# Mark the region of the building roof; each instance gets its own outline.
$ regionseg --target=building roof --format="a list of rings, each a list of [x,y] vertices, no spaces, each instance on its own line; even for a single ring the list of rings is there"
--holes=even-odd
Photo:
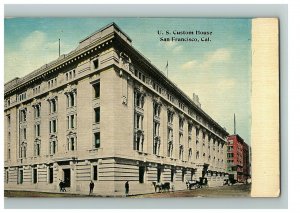
[[[61,55],[56,59],[44,65],[30,73],[24,76],[19,78],[15,78],[5,83],[4,88],[4,92],[5,94],[21,86],[25,83],[31,81],[38,76],[42,75],[50,69],[58,65],[68,59],[80,53],[81,52],[91,44],[96,42],[110,33],[108,30],[111,27],[122,36],[124,40],[128,40],[127,41],[130,45],[132,40],[131,40],[129,36],[120,29],[118,25],[113,22],[101,28],[90,35],[86,37],[80,41],[78,47],[67,54],[63,54]]]
[[[245,145],[245,146],[250,147],[240,135],[236,134],[231,134],[233,135],[229,135],[228,138],[230,137],[234,137],[238,139],[237,140]]]

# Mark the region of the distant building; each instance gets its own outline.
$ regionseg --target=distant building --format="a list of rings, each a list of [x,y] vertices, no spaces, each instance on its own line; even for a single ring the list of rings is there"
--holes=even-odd
[[[229,135],[227,138],[227,170],[229,174],[229,179],[232,181],[239,182],[243,182],[245,183],[250,176],[250,158],[249,145],[237,134],[233,135]]]
[[[160,183],[170,182],[177,190],[186,188],[186,180],[197,180],[201,177],[207,178],[209,186],[220,186],[227,177],[226,164],[227,132],[141,54],[132,46],[131,39],[114,23],[99,30],[81,41],[75,50],[66,55],[62,55],[56,60],[21,78],[17,78],[5,84],[4,96],[5,100],[5,189],[47,191],[58,191],[59,182],[64,181],[68,191],[75,193],[88,193],[91,179],[95,184],[94,193],[106,195],[124,195],[124,183],[129,180],[130,193],[145,193],[154,191],[153,182]]]

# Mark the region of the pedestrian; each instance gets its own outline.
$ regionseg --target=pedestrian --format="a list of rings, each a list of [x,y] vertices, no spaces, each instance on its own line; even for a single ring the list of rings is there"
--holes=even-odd
[[[129,181],[126,181],[125,186],[125,196],[128,196],[129,192]]]
[[[60,180],[59,186],[60,190],[60,192],[63,192],[63,182]]]
[[[91,195],[93,193],[94,185],[93,181],[91,179],[91,181],[89,185],[90,190],[89,195]]]
[[[66,182],[64,180],[62,183],[62,191],[65,192],[66,192]]]

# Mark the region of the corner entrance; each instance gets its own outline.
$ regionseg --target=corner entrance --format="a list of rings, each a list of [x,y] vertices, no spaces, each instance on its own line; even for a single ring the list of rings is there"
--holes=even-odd
[[[71,183],[71,173],[70,169],[63,169],[63,180],[65,184],[65,187],[70,187]]]

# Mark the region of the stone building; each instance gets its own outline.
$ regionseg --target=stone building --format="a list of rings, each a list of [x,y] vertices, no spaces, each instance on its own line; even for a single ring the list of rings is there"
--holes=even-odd
[[[49,63],[21,78],[16,78],[5,84],[4,132],[5,142],[5,189],[49,191],[59,191],[59,182],[64,180],[68,191],[75,193],[88,193],[90,180],[96,184],[93,192],[104,195],[123,195],[125,181],[129,181],[131,193],[145,193],[155,191],[152,182],[169,182],[178,190],[186,187],[185,181],[207,176],[209,186],[222,185],[226,174],[227,132],[141,54],[132,45],[132,40],[113,23],[106,26],[79,42],[79,46],[73,51]]]

